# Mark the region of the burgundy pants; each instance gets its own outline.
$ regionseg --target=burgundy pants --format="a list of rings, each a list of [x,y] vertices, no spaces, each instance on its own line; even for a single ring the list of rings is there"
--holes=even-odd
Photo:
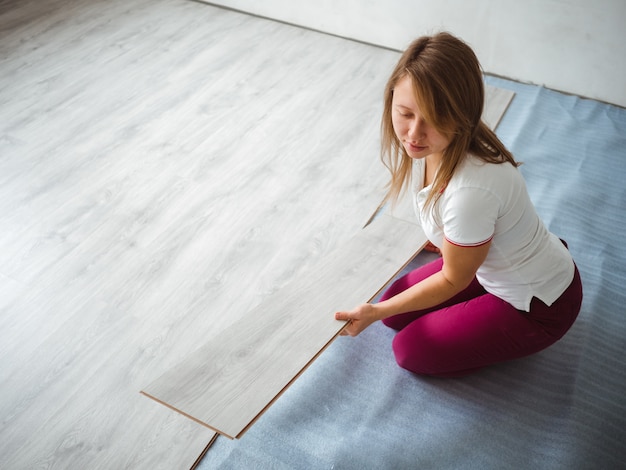
[[[569,329],[578,315],[582,301],[582,287],[579,273],[576,269],[573,281],[563,294],[549,307],[537,298],[532,299],[530,312],[519,311],[507,302],[485,291],[476,279],[463,291],[444,303],[429,309],[397,315],[383,320],[386,325],[399,331],[393,341],[393,348],[397,362],[402,367],[418,374],[446,377],[464,376],[489,365],[526,356],[542,350],[559,340]],[[411,272],[394,282],[382,297],[381,301],[391,297],[441,270],[443,262],[440,258]]]

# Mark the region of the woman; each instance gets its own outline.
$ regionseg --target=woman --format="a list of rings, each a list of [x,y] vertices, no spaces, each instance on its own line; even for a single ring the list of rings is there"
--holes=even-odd
[[[469,45],[447,33],[417,39],[401,57],[386,86],[382,128],[383,161],[392,174],[387,199],[395,202],[406,186],[412,189],[417,216],[433,250],[441,253],[441,258],[410,273],[396,281],[376,304],[363,304],[351,311],[337,312],[335,318],[349,322],[341,334],[355,336],[379,319],[398,332],[393,341],[394,354],[400,366],[416,373],[437,376],[463,376],[491,364],[526,356],[548,347],[564,335],[577,317],[582,301],[582,288],[579,273],[564,243],[546,229],[533,207],[513,156],[481,120],[484,97],[484,88],[480,65]]]

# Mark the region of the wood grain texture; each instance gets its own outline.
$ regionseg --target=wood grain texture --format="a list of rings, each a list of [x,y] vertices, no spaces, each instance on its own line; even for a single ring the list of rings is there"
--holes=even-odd
[[[423,232],[415,225],[386,215],[382,215],[344,245],[330,253],[311,269],[301,273],[291,282],[257,306],[248,314],[144,389],[146,395],[231,438],[240,437],[247,428],[307,366],[342,329],[346,322],[334,320],[334,312],[372,299],[384,285],[418,253],[426,242]]]
[[[385,177],[377,158],[379,95],[394,53],[190,2],[177,0],[53,0],[0,2],[0,423],[0,468],[189,468],[214,436],[213,432],[139,395],[142,386],[174,365],[361,228],[380,196]]]
[[[189,468],[214,437],[214,432],[139,395],[140,388],[178,363],[357,232],[380,200],[386,175],[378,159],[378,122],[381,90],[397,55],[375,48],[183,0],[7,0],[0,2],[0,452],[0,468],[109,468],[156,469]]]

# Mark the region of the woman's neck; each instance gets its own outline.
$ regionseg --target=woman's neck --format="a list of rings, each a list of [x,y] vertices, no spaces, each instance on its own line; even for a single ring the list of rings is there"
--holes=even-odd
[[[424,187],[428,186],[432,184],[434,180],[441,161],[441,155],[437,154],[433,154],[426,156],[425,161],[424,183]]]

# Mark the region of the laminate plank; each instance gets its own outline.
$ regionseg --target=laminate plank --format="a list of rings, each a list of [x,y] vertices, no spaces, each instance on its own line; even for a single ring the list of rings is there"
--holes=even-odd
[[[495,130],[503,117],[515,95],[513,91],[488,85],[485,85],[485,104],[482,119],[491,129]]]
[[[285,287],[265,300],[251,312],[179,364],[142,390],[144,394],[231,438],[240,437],[248,427],[306,367],[342,329],[346,322],[334,321],[333,312],[338,308],[346,308],[374,297],[380,289],[420,251],[427,240],[417,226],[382,214],[378,219],[361,231],[345,245],[332,252],[313,268],[302,273]]]

